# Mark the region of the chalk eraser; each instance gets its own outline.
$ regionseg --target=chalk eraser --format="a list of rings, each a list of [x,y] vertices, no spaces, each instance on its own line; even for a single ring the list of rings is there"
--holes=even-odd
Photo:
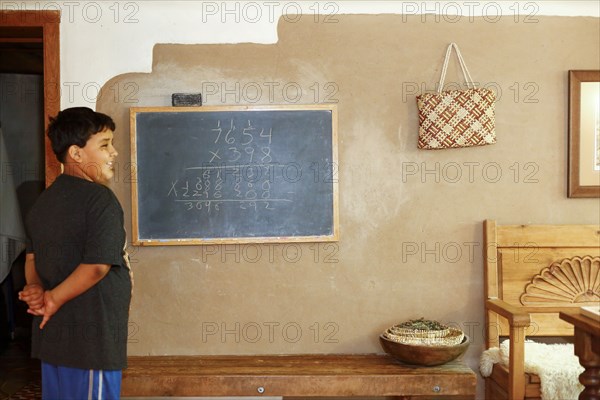
[[[201,93],[172,93],[172,106],[176,107],[197,106],[202,106],[202,98]]]

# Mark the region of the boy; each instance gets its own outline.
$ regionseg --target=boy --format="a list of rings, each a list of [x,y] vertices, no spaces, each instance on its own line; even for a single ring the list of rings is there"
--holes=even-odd
[[[25,272],[27,284],[19,296],[29,307],[28,312],[35,316],[32,331],[32,356],[42,360],[42,399],[118,399],[120,395],[121,370],[126,367],[126,350],[128,315],[131,293],[130,269],[124,248],[126,241],[122,208],[113,192],[105,186],[114,174],[114,162],[117,152],[112,143],[115,124],[110,117],[87,108],[79,107],[64,110],[49,122],[48,134],[54,153],[64,166],[64,171],[49,188],[44,191],[31,209],[26,222],[28,238]]]

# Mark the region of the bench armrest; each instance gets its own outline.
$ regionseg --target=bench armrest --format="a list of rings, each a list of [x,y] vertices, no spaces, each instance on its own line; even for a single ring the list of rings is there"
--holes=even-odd
[[[531,323],[530,313],[523,310],[518,307],[513,306],[500,299],[495,298],[493,299],[488,299],[486,302],[486,309],[490,310],[498,314],[507,319],[511,327],[529,327]]]
[[[508,320],[510,329],[509,336],[510,340],[509,351],[509,360],[508,367],[509,371],[508,384],[508,398],[515,400],[519,400],[524,399],[525,393],[524,360],[525,329],[530,326],[531,322],[530,313],[517,307],[511,305],[500,299],[495,298],[486,300],[485,306],[487,311],[495,312]]]

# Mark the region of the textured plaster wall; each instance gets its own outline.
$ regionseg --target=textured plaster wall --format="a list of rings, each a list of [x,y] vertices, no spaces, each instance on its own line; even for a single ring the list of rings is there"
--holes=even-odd
[[[132,248],[135,283],[129,351],[131,355],[189,354],[358,353],[381,352],[377,337],[390,324],[422,316],[455,324],[470,333],[473,341],[464,359],[475,369],[484,344],[483,323],[482,220],[490,218],[502,223],[599,223],[600,215],[599,199],[566,199],[568,69],[599,69],[599,18],[582,17],[537,17],[536,24],[504,19],[494,24],[482,18],[456,22],[397,15],[339,15],[337,23],[315,23],[307,19],[292,24],[280,19],[277,44],[188,45],[158,44],[154,48],[152,73],[121,74],[106,83],[96,109],[114,115],[121,167],[113,187],[124,207],[127,221],[131,221],[130,185],[127,178],[129,155],[129,106],[169,106],[171,92],[203,92],[206,105],[337,103],[339,111],[340,242],[333,244],[292,244],[232,246],[185,246]],[[440,151],[423,151],[416,148],[418,123],[415,94],[435,89],[447,43],[458,42],[474,80],[497,91],[497,144],[487,147]],[[453,58],[445,82],[456,85],[463,81]]]

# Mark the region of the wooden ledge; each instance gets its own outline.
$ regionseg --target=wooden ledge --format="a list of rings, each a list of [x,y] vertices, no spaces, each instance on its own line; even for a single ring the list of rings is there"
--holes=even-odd
[[[308,397],[325,396],[456,396],[474,398],[476,389],[476,376],[472,370],[457,360],[437,367],[422,367],[405,365],[386,355],[320,355],[215,356],[135,356],[128,359],[129,366],[123,373],[122,396],[304,396]]]

